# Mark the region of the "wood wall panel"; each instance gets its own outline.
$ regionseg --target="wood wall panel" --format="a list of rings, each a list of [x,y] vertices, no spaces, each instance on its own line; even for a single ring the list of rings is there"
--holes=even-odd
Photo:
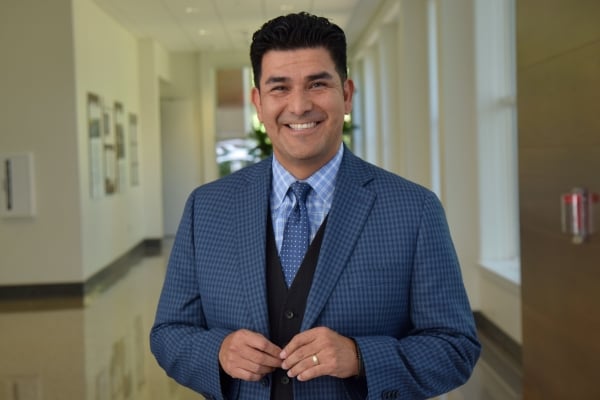
[[[517,71],[521,248],[522,285],[524,399],[600,399],[600,386],[597,381],[600,362],[600,265],[600,235],[596,235],[587,243],[576,245],[561,230],[560,195],[576,186],[585,186],[600,193],[600,21],[600,1],[580,0],[517,0],[517,43],[518,65]],[[600,227],[597,214],[595,223]]]
[[[517,59],[519,69],[562,55],[576,48],[595,41],[600,37],[600,25],[598,18],[600,14],[600,1],[594,0],[515,0],[517,5],[517,38],[518,42]]]

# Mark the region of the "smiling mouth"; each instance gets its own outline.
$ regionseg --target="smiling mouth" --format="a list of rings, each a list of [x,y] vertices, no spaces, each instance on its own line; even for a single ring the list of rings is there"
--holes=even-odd
[[[308,122],[310,123],[292,124],[288,124],[287,126],[291,129],[297,131],[309,129],[314,128],[319,123],[315,122]]]

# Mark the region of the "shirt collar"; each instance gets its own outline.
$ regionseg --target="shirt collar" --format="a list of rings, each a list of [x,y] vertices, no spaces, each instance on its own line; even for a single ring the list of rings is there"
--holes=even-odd
[[[304,181],[310,184],[313,190],[321,199],[326,204],[331,204],[334,190],[336,177],[342,160],[345,145],[341,144],[339,149],[331,160]],[[284,200],[288,190],[289,186],[297,180],[294,176],[285,169],[273,154],[272,163],[272,169],[273,173],[271,206],[273,210],[279,208]]]

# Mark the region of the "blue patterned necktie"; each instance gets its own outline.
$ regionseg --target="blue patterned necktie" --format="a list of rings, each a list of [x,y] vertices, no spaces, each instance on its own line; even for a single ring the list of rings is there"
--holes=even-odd
[[[295,182],[289,186],[296,198],[296,203],[289,216],[284,230],[283,239],[280,255],[281,262],[287,286],[290,287],[305,255],[309,245],[310,238],[310,234],[308,214],[306,206],[306,199],[311,187],[308,183],[302,182]]]

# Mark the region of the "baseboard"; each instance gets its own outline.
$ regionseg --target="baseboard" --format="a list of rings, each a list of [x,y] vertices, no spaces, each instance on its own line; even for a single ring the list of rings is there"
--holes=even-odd
[[[521,398],[522,394],[522,350],[521,345],[490,320],[483,314],[475,311],[474,315],[478,331],[479,339],[482,345],[482,353],[480,359],[481,363],[488,366],[493,369],[495,376],[503,382],[506,389],[514,393],[515,398]]]
[[[18,285],[0,285],[0,312],[45,310],[52,309],[67,309],[83,307],[86,298],[93,294],[100,293],[110,287],[127,274],[129,270],[139,263],[143,257],[159,255],[162,251],[162,239],[145,239],[139,243],[123,255],[83,282]]]
[[[474,311],[474,317],[477,328],[481,335],[485,335],[488,340],[494,343],[494,345],[503,351],[515,363],[522,366],[522,352],[521,345],[517,342],[483,314],[479,311]]]

